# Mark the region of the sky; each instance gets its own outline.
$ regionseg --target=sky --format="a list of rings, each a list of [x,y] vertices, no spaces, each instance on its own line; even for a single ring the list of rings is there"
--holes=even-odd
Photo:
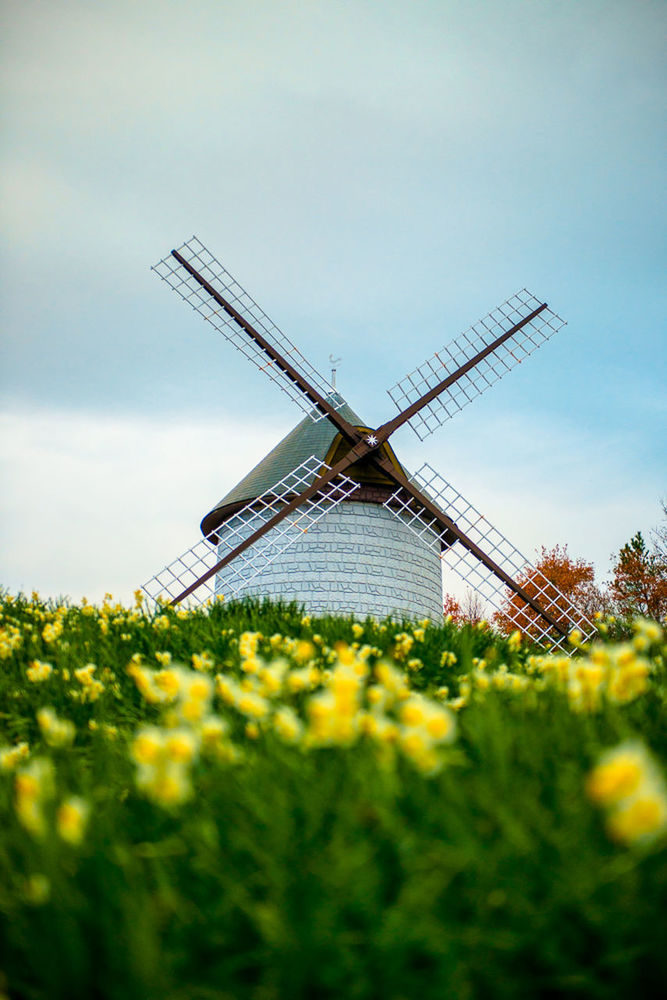
[[[99,601],[107,591],[123,599],[198,538],[200,518],[302,418],[299,410],[161,282],[149,267],[195,233],[319,370],[328,375],[330,354],[338,357],[338,389],[372,427],[396,412],[385,390],[519,288],[526,287],[568,321],[558,335],[422,444],[406,427],[391,442],[411,470],[428,461],[528,556],[559,543],[606,574],[611,557],[638,529],[649,535],[667,492],[665,302],[665,5],[651,0],[327,0],[150,0],[95,3],[73,0],[2,0],[1,9],[3,130],[0,142],[2,343],[0,379],[0,586]]]

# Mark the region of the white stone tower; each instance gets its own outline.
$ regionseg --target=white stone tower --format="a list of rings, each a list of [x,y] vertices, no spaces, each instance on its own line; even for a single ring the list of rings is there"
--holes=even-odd
[[[395,485],[368,462],[354,464],[345,474],[360,484],[351,498],[340,503],[237,594],[295,600],[312,613],[352,613],[358,616],[370,615],[380,618],[390,615],[437,620],[442,615],[442,579],[440,557],[428,541],[417,536],[383,504],[395,490]],[[263,493],[312,454],[332,466],[343,443],[340,434],[328,419],[315,423],[307,416],[231,491],[203,519],[201,526],[204,535],[214,531],[221,540],[225,538],[225,521]],[[338,397],[341,415],[352,425],[367,432],[359,417]],[[225,593],[225,569],[216,576],[216,592]],[[382,448],[395,467],[401,468],[389,444]],[[227,553],[221,542],[220,555]]]

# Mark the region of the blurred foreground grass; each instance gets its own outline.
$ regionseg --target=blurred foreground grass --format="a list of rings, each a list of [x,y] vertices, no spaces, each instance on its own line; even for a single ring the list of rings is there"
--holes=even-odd
[[[482,626],[303,617],[296,607],[248,602],[193,611],[126,609],[107,599],[102,607],[57,605],[5,594],[0,609],[0,991],[13,998],[168,998],[172,1000],[338,998],[614,997],[659,995],[666,979],[667,823],[664,638],[657,623],[637,622],[628,641],[613,644],[605,638],[572,656],[549,657]]]

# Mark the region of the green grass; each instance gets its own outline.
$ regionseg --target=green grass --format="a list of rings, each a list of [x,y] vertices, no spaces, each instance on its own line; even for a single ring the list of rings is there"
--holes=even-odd
[[[645,653],[653,668],[647,689],[621,705],[603,695],[594,711],[577,711],[566,691],[536,675],[531,652],[486,629],[429,624],[415,639],[414,623],[361,621],[361,635],[352,618],[304,619],[296,607],[248,602],[179,615],[170,610],[154,617],[108,604],[103,609],[65,608],[16,597],[2,604],[0,659],[1,745],[28,741],[31,756],[53,760],[55,788],[44,800],[44,833],[30,834],[16,813],[15,769],[0,772],[0,985],[10,998],[116,998],[124,1000],[273,1000],[279,998],[394,1000],[494,997],[615,998],[659,995],[667,975],[667,855],[663,838],[623,844],[610,838],[602,811],[586,796],[586,778],[604,750],[638,738],[664,774],[667,762],[664,671],[665,649],[657,641]],[[163,723],[163,706],[145,701],[126,668],[133,653],[157,669],[156,650],[189,667],[192,654],[208,653],[216,665],[209,672],[244,677],[238,639],[247,632],[261,632],[259,655],[287,657],[290,671],[300,668],[294,644],[268,643],[271,635],[315,642],[311,660],[320,671],[336,665],[335,643],[366,644],[371,684],[376,663],[397,653],[412,687],[439,704],[473,688],[457,714],[457,740],[438,749],[443,766],[427,774],[408,755],[361,734],[346,745],[288,744],[265,719],[257,726],[215,694],[211,709],[228,724],[227,744],[235,753],[201,753],[188,772],[193,794],[170,808],[138,788],[131,744],[141,725]],[[55,811],[68,795],[79,795],[92,807],[81,843],[69,844],[59,835]],[[77,726],[72,746],[50,747],[35,718],[45,705]],[[501,667],[528,680],[522,690],[479,690],[474,679],[483,658],[487,675]],[[105,688],[95,701],[84,701],[73,671],[92,661]],[[319,688],[281,696],[308,725],[308,703]],[[55,668],[46,681],[31,683],[25,671],[37,659]],[[60,616],[63,632],[49,643],[43,638],[44,626]],[[404,656],[395,638],[405,632],[414,639]],[[453,652],[457,662],[441,666],[444,652]]]

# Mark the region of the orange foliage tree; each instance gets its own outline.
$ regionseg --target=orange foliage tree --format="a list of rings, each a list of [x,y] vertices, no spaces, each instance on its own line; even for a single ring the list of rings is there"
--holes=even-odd
[[[456,625],[463,623],[463,612],[459,603],[451,594],[444,594],[443,613],[445,617],[450,617]]]
[[[630,541],[623,546],[619,552],[613,570],[613,578],[609,588],[615,611],[623,617],[633,617],[638,615],[661,620],[667,613],[667,559],[657,544],[654,551],[650,551],[641,533],[637,532]]]
[[[444,594],[443,611],[444,616],[450,616],[454,623],[458,625],[467,624],[475,624],[484,618],[484,600],[474,591],[469,589],[463,598],[461,603],[450,594]]]
[[[557,545],[548,551],[544,545],[535,566],[527,567],[517,580],[529,596],[551,613],[554,618],[569,629],[571,619],[563,596],[589,617],[604,606],[604,596],[595,583],[593,564],[570,556],[566,545]],[[544,623],[538,613],[518,595],[508,589],[504,607],[493,616],[493,621],[498,630],[509,633],[515,630],[536,638],[542,630]]]

